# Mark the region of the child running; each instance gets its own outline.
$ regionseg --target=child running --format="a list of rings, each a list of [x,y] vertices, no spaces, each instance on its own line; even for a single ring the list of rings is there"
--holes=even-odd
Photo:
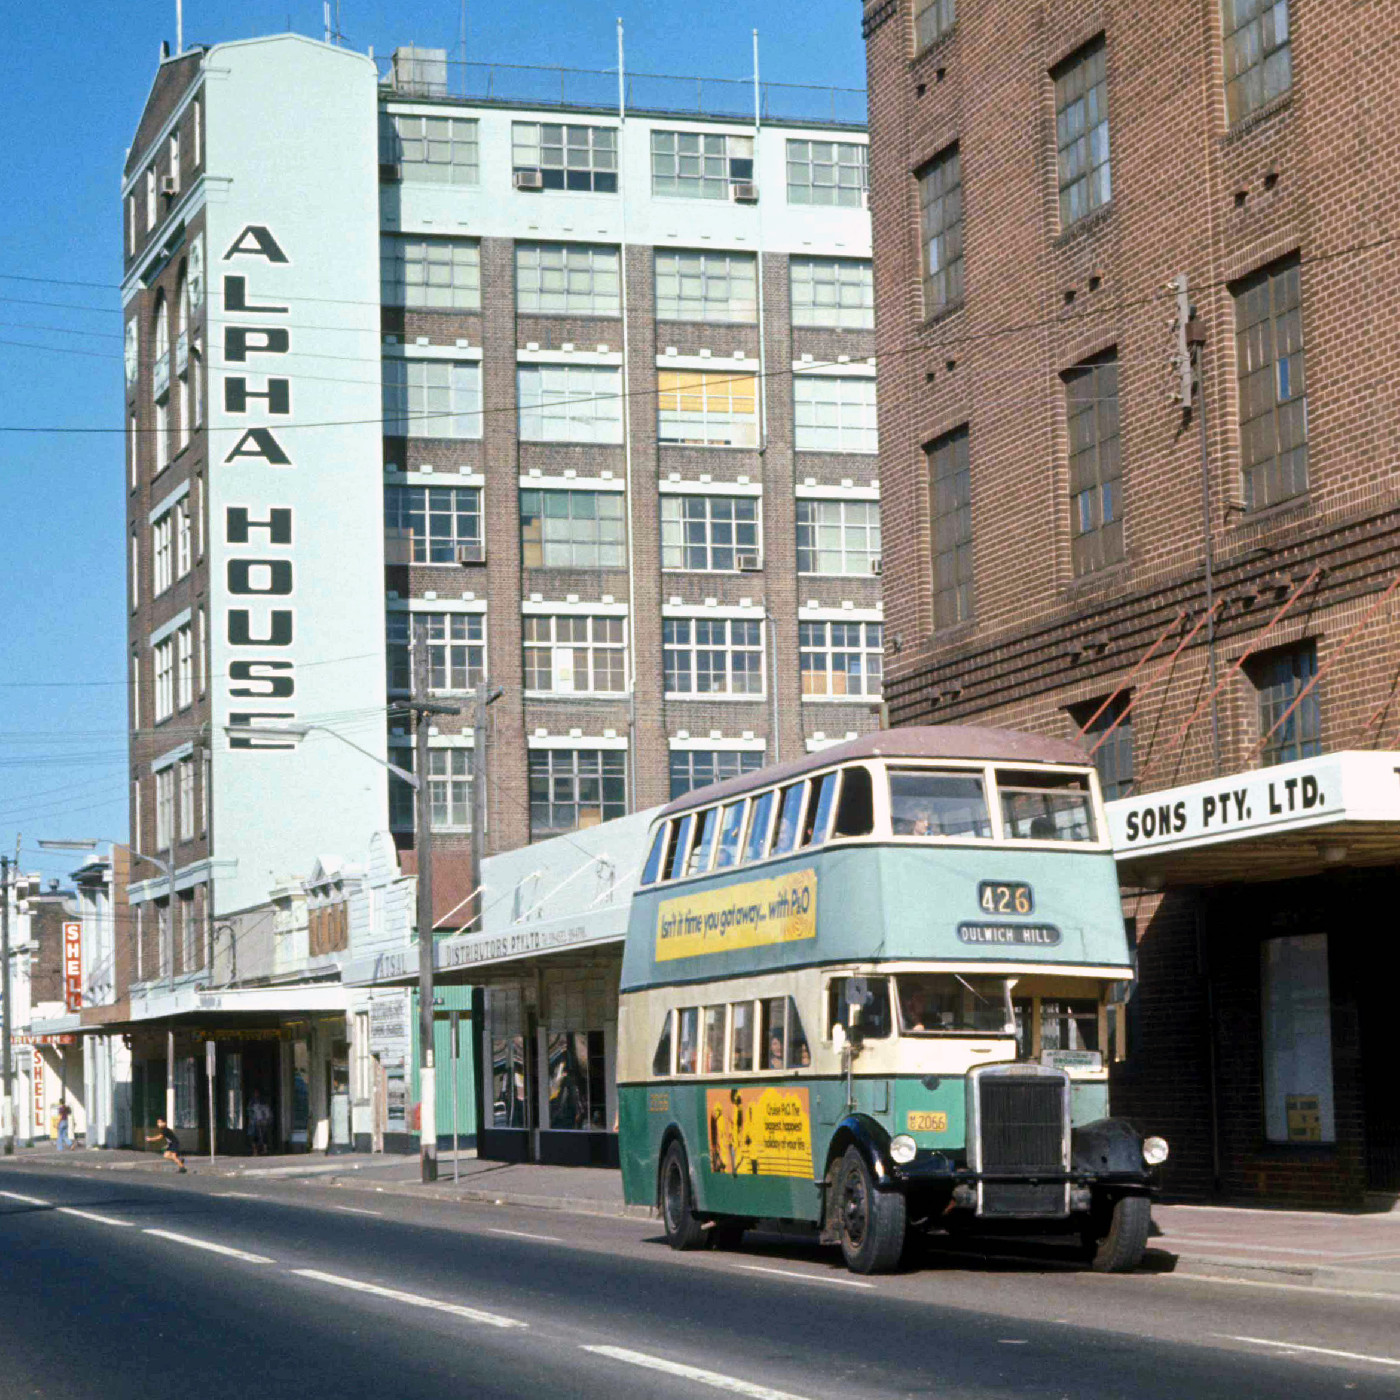
[[[151,1143],[162,1140],[165,1144],[162,1155],[177,1164],[180,1173],[187,1173],[187,1168],[180,1147],[178,1139],[163,1118],[158,1118],[157,1123],[158,1132],[147,1137],[146,1142]]]

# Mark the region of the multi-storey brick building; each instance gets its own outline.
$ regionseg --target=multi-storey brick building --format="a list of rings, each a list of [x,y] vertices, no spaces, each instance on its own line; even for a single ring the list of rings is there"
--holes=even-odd
[[[1385,156],[1400,120],[1381,54],[1400,33],[1400,14],[1299,0],[1184,0],[1150,8],[1120,0],[866,0],[887,591],[888,705],[892,724],[979,721],[1087,739],[1103,778],[1141,960],[1128,1059],[1115,1068],[1116,1105],[1173,1138],[1170,1189],[1346,1202],[1400,1186],[1400,1119],[1383,1039],[1394,944],[1363,926],[1390,906],[1398,857],[1391,756],[1325,757],[1397,745],[1394,594],[1400,550],[1394,396],[1384,371],[1396,333],[1391,275],[1398,197]],[[1180,325],[1177,277],[1195,318]]]
[[[217,980],[245,976],[273,901],[297,898],[309,870],[336,871],[390,829],[405,870],[414,870],[413,792],[373,763],[412,767],[413,647],[425,646],[433,698],[466,703],[482,680],[504,692],[489,712],[486,849],[500,851],[656,804],[681,791],[876,725],[883,658],[873,316],[864,127],[857,121],[754,119],[691,108],[606,106],[616,74],[562,74],[564,102],[463,96],[476,70],[447,65],[441,51],[400,50],[382,75],[371,58],[290,35],[188,52],[162,62],[125,168],[133,864],[138,982],[192,985],[213,966],[215,934],[230,933]],[[470,920],[473,724],[469,714],[436,716],[429,736],[436,910],[447,928]],[[344,917],[314,923],[305,973],[329,978],[350,937]]]

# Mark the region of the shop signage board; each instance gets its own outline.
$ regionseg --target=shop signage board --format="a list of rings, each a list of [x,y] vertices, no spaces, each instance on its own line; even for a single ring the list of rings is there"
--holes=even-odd
[[[1118,860],[1271,834],[1331,826],[1343,822],[1400,822],[1400,753],[1347,751],[1275,766],[1107,803],[1106,808],[1114,853]]]
[[[82,1006],[82,924],[77,921],[65,921],[62,926],[65,1005],[68,1011],[80,1010]]]
[[[33,1123],[34,1137],[47,1136],[44,1120],[45,1093],[44,1086],[44,1066],[41,1049],[36,1045],[33,1051],[32,1081],[33,1099]]]

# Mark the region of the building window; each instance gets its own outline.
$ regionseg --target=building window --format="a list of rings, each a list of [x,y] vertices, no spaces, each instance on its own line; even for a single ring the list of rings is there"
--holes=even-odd
[[[478,123],[474,120],[457,118],[392,115],[382,125],[381,163],[400,166],[402,180],[416,182],[474,185],[479,181]]]
[[[1316,643],[1309,641],[1300,645],[1281,649],[1252,659],[1246,664],[1257,693],[1259,732],[1261,739],[1268,734],[1261,757],[1262,765],[1268,766],[1314,756],[1321,752],[1321,725],[1317,690],[1314,686],[1279,727],[1273,728],[1317,675]]]
[[[1065,229],[1111,200],[1111,190],[1105,41],[1099,37],[1063,64],[1054,74],[1055,86],[1060,225]]]
[[[411,642],[414,624],[422,623],[428,648],[430,688],[434,690],[467,691],[474,688],[484,679],[484,615],[479,613],[419,614],[392,612],[386,616],[387,669],[389,690],[400,693],[412,691],[413,682]]]
[[[1069,450],[1069,480],[1073,570],[1079,576],[1124,559],[1124,548],[1116,352],[1110,352],[1069,372],[1065,377]]]
[[[387,436],[456,439],[479,439],[482,435],[481,366],[478,362],[457,363],[440,360],[390,358],[383,361],[384,431]]]
[[[1267,938],[1261,945],[1263,1064],[1266,1134],[1269,1142],[1315,1144],[1336,1141],[1328,947],[1327,934]]]
[[[173,523],[172,512],[167,511],[156,520],[152,527],[153,555],[153,596],[158,596],[170,587],[173,581]]]
[[[136,222],[137,218],[136,201],[134,195],[128,195],[126,202],[127,250],[128,257],[134,256],[137,243],[137,229]]]
[[[916,52],[921,51],[951,31],[956,23],[956,0],[915,0],[914,22]]]
[[[154,646],[154,696],[155,722],[159,723],[169,718],[174,713],[174,675],[175,663],[173,638],[168,638]]]
[[[868,182],[868,153],[865,144],[789,139],[787,143],[787,194],[789,203],[796,204],[860,208],[864,205]]]
[[[194,676],[193,631],[188,624],[176,630],[176,642],[177,670],[176,674],[177,690],[176,704],[178,708],[186,708],[194,702]]]
[[[797,561],[799,574],[870,575],[881,556],[880,506],[878,502],[808,499],[798,499],[797,504]]]
[[[570,568],[621,568],[626,566],[626,526],[624,516],[625,499],[621,492],[522,490],[519,497],[524,567]]]
[[[616,247],[576,244],[519,243],[515,251],[517,310],[523,313],[616,316],[621,312],[620,252]]]
[[[178,411],[176,417],[176,453],[183,451],[188,445],[192,421],[191,391],[192,367],[190,362],[189,299],[188,284],[182,271],[176,295],[176,318],[175,371],[177,378]]]
[[[1222,0],[1225,47],[1224,60],[1228,115],[1231,123],[1237,122],[1289,90],[1292,83],[1288,0]]]
[[[156,227],[158,220],[156,168],[152,165],[145,172],[145,226],[148,233]]]
[[[139,538],[134,531],[130,541],[130,579],[131,611],[135,612],[139,606],[140,598],[140,577]]]
[[[209,657],[207,627],[207,616],[205,608],[201,606],[197,611],[198,628],[196,662],[197,681],[201,696],[208,690],[208,661]]]
[[[918,175],[921,217],[924,308],[925,316],[932,316],[961,302],[963,295],[963,224],[959,150],[955,145],[937,158]]]
[[[566,694],[620,694],[626,691],[626,624],[624,618],[608,616],[530,615],[523,617],[525,690]]]
[[[390,773],[388,777],[389,815],[390,829],[397,832],[411,832],[415,830],[415,812],[416,794],[414,788],[395,774]],[[392,732],[388,739],[388,758],[396,766],[410,773],[416,772],[415,753],[412,737]]]
[[[790,262],[791,323],[796,327],[825,327],[847,329],[873,329],[874,321],[872,264],[869,260],[793,256]]]
[[[883,626],[879,623],[821,621],[799,623],[799,637],[802,692],[803,697],[880,697],[883,663]]]
[[[192,538],[190,505],[188,497],[184,497],[173,507],[175,547],[175,578],[181,578],[189,573],[192,566]]]
[[[175,808],[175,765],[170,765],[155,773],[156,801],[156,845],[158,850],[166,850],[171,846],[174,834]]]
[[[620,444],[623,440],[623,414],[621,368],[541,364],[520,366],[517,371],[521,441]]]
[[[175,1060],[175,1119],[173,1127],[179,1129],[196,1129],[199,1125],[198,1060],[193,1056],[182,1056]],[[160,905],[157,910],[161,918],[163,975],[170,976],[173,960],[173,948],[171,938],[171,909],[166,905]]]
[[[658,440],[661,444],[739,447],[755,447],[758,437],[756,379],[752,374],[736,372],[663,371],[658,372]]]
[[[663,651],[665,691],[669,695],[762,695],[763,687],[762,621],[756,619],[684,618],[663,621]]]
[[[202,104],[197,101],[191,104],[192,112],[192,165],[196,170],[202,162],[203,153],[202,146]]]
[[[758,771],[763,765],[763,752],[758,750],[673,750],[670,754],[670,798],[674,800],[696,789],[745,774]]]
[[[458,549],[463,546],[480,547],[482,541],[481,518],[481,491],[476,488],[404,486],[385,486],[385,510],[386,530],[411,543],[411,561],[416,564],[451,564],[456,562]]]
[[[139,466],[138,427],[136,415],[132,414],[128,419],[128,432],[127,436],[129,476],[131,489],[135,490],[139,483]]]
[[[181,185],[180,160],[180,141],[178,131],[171,133],[168,140],[169,175],[174,188],[174,192],[178,195]]]
[[[179,821],[178,832],[180,837],[187,841],[195,838],[195,760],[191,757],[181,760],[178,765],[179,775],[179,786],[178,805]]]
[[[794,381],[795,449],[801,451],[875,453],[878,449],[876,414],[876,380],[872,377],[849,377],[825,375],[796,375]]]
[[[541,176],[544,190],[615,193],[618,187],[617,129],[610,127],[515,122],[511,125],[514,173],[535,172]]]
[[[429,750],[429,790],[432,828],[436,831],[469,831],[471,827],[472,803],[472,750],[462,747],[434,748]],[[406,784],[398,783],[408,791],[412,792]]]
[[[652,180],[653,194],[727,200],[731,182],[752,182],[754,175],[754,137],[719,133],[681,132],[654,129],[651,134]]]
[[[141,729],[141,711],[140,670],[139,655],[133,654],[131,660],[130,678],[131,690],[131,724],[133,729]]]
[[[973,566],[969,439],[965,426],[939,439],[926,449],[930,478],[930,491],[934,529],[934,610],[936,627],[949,627],[971,618],[973,611]]]
[[[1307,423],[1300,265],[1296,257],[1263,270],[1234,289],[1239,386],[1241,455],[1246,509],[1260,509],[1301,494],[1308,488],[1307,457]]]
[[[595,826],[601,822],[626,815],[626,752],[620,749],[548,749],[530,749],[529,766],[531,840],[555,833]]]
[[[752,253],[740,253],[658,250],[655,255],[656,319],[732,323],[754,323],[757,317],[756,259]]]
[[[154,358],[152,369],[153,423],[155,458],[155,474],[159,475],[168,464],[170,455],[169,428],[170,357],[169,332],[166,301],[163,295],[157,294],[153,330]]]
[[[384,304],[415,309],[438,310],[476,310],[480,308],[480,256],[478,243],[464,240],[395,238],[381,237],[381,293]]]
[[[1117,695],[1083,732],[1082,740],[1088,748],[1094,749],[1093,761],[1098,772],[1104,801],[1111,801],[1128,795],[1134,782],[1133,714],[1128,708],[1132,696],[1125,693]],[[1103,702],[1096,700],[1072,708],[1071,715],[1076,725],[1082,727],[1100,708]]]
[[[759,568],[760,563],[758,528],[759,503],[756,498],[698,494],[677,495],[665,494],[660,499],[662,569],[716,572],[731,572],[743,567]]]

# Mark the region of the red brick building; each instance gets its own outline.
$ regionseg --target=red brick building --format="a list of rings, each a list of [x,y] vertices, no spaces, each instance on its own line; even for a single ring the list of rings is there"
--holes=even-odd
[[[1388,156],[1400,111],[1382,56],[1400,35],[1400,10],[1299,0],[1181,0],[1150,8],[1124,0],[868,0],[864,8],[869,81],[890,723],[986,722],[1070,737],[1087,725],[1120,843],[1141,842],[1124,857],[1125,907],[1139,938],[1140,972],[1128,1058],[1115,1069],[1115,1106],[1173,1140],[1170,1190],[1341,1203],[1400,1188],[1400,1111],[1382,1040],[1394,945],[1365,926],[1391,903],[1400,851],[1384,785],[1400,728],[1394,584],[1400,564],[1395,393],[1385,369],[1396,341],[1397,194]],[[1346,806],[1311,766],[1347,750],[1379,751],[1348,764]],[[1198,782],[1242,795],[1231,830]],[[1309,814],[1272,811],[1309,781],[1322,798]],[[1195,317],[1180,326],[1176,278]],[[1273,789],[1253,773],[1285,763]]]

